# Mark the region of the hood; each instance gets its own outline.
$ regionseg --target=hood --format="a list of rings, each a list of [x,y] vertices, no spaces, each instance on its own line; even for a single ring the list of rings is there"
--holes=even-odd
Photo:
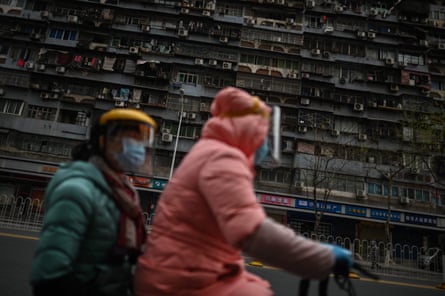
[[[252,158],[256,150],[263,142],[268,133],[269,125],[269,120],[266,114],[270,116],[271,108],[259,99],[254,99],[250,94],[243,90],[232,87],[228,87],[223,89],[216,95],[211,107],[212,118],[207,121],[202,130],[202,137],[207,138],[216,139],[241,150],[248,158]],[[249,112],[255,107],[257,112]]]
[[[50,196],[52,191],[61,183],[72,177],[82,177],[90,180],[103,190],[106,192],[110,192],[109,187],[101,172],[92,164],[88,162],[82,161],[73,161],[75,162],[63,163],[61,164],[57,172],[53,177],[47,187],[46,192],[46,196]]]

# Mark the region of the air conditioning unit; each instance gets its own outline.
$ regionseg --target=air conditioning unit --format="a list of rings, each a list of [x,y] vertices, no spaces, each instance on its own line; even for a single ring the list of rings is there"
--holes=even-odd
[[[298,126],[298,132],[301,133],[306,133],[307,131],[307,127],[305,126]]]
[[[392,58],[386,58],[385,60],[385,64],[389,65],[393,65],[394,63],[394,59]]]
[[[312,49],[311,51],[311,55],[316,56],[320,55],[321,53],[320,49]]]
[[[286,5],[285,0],[276,0],[277,4],[281,5],[285,5],[285,3]]]
[[[188,30],[184,29],[185,28],[180,28],[178,31],[178,35],[181,37],[187,37],[188,35]]]
[[[182,118],[187,118],[187,112],[181,112],[183,113],[179,112],[178,113],[178,118],[180,118],[181,117],[181,113],[182,114]]]
[[[188,113],[188,118],[191,120],[195,120],[197,117],[196,113]]]
[[[377,16],[378,14],[378,10],[375,8],[371,8],[369,12],[370,16]]]
[[[375,163],[375,157],[373,156],[368,156],[368,162],[371,163]]]
[[[115,103],[115,107],[125,107],[125,102],[121,100],[116,100]]]
[[[45,92],[41,92],[40,94],[40,98],[44,99],[48,99],[49,97],[49,93]]]
[[[438,46],[439,49],[445,49],[445,43],[439,43]]]
[[[211,16],[211,12],[208,10],[203,10],[202,15],[205,16],[210,17]]]
[[[164,134],[165,133],[171,133],[171,129],[166,128],[162,128],[161,132]]]
[[[294,79],[298,79],[298,73],[292,73],[288,74],[288,77]]]
[[[367,139],[367,134],[359,134],[358,139],[361,141],[366,141]]]
[[[396,84],[391,84],[390,86],[390,90],[395,92],[398,91],[399,91],[399,86]]]
[[[67,21],[70,23],[76,23],[77,25],[78,21],[78,16],[74,15],[68,15],[67,17]]]
[[[356,192],[356,198],[360,199],[365,198],[366,194],[365,195],[365,190],[361,189],[357,189]]]
[[[58,99],[59,98],[59,94],[57,93],[51,93],[49,96],[50,99]]]
[[[369,39],[374,39],[376,37],[376,33],[374,32],[369,32],[368,31],[367,36]]]
[[[139,47],[133,47],[135,46],[129,48],[129,53],[132,54],[138,54],[139,52]]]
[[[35,32],[31,34],[31,39],[36,40],[40,40],[41,38],[41,34],[37,32]]]
[[[335,9],[336,12],[343,12],[344,8],[343,10],[343,6],[336,6]]]
[[[340,130],[334,129],[331,131],[331,135],[335,137],[339,136],[340,134]]]
[[[366,32],[362,31],[357,31],[357,38],[366,38],[367,34]]]
[[[40,15],[42,19],[47,19],[49,16],[49,11],[45,10],[43,11],[42,12],[41,10]]]
[[[142,31],[145,32],[149,32],[151,29],[150,25],[143,25],[142,27]]]
[[[171,143],[173,139],[173,135],[170,133],[162,133],[162,134],[161,138],[162,142],[169,143]]]
[[[232,63],[228,62],[223,62],[222,67],[224,69],[232,69]]]
[[[313,0],[307,0],[306,2],[306,6],[307,8],[311,8],[315,7],[315,1]]]
[[[30,70],[34,69],[34,62],[30,61],[27,61],[25,64],[26,68]]]
[[[302,73],[302,78],[310,78],[310,73]]]
[[[190,12],[188,8],[181,8],[180,12],[183,14],[189,14],[189,12]]]
[[[220,42],[223,43],[228,43],[229,40],[227,36],[221,36],[219,39]]]
[[[364,109],[364,105],[361,103],[355,103],[354,106],[354,110],[357,111],[363,111]]]
[[[195,60],[195,64],[199,65],[203,65],[204,63],[204,59],[200,58],[196,58]]]
[[[334,31],[334,27],[331,25],[326,25],[323,30],[324,33],[332,33]]]
[[[214,66],[216,66],[218,62],[216,61],[218,60],[209,60],[209,65]]]
[[[64,74],[66,72],[66,68],[63,66],[60,66],[56,67],[56,72],[60,74]]]
[[[248,25],[252,25],[250,26],[255,25],[256,22],[255,19],[251,18],[247,18],[249,19],[246,19],[246,24]]]
[[[402,196],[399,201],[401,202],[399,203],[406,205],[410,203],[410,199],[408,197],[404,196]]]
[[[310,99],[308,98],[301,98],[300,100],[300,104],[303,105],[310,105]]]
[[[421,46],[428,47],[429,45],[428,40],[423,39],[419,41],[419,43]]]

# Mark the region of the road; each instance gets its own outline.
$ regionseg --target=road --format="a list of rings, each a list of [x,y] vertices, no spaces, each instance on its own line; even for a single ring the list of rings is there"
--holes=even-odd
[[[28,280],[32,258],[38,237],[38,233],[0,229],[0,296],[31,296]],[[357,296],[386,296],[400,295],[407,296],[441,296],[445,295],[445,291],[434,287],[440,283],[423,282],[402,278],[383,278],[377,282],[366,278],[354,279],[353,282]],[[299,282],[299,278],[279,270],[263,267],[257,267],[247,266],[248,270],[270,281],[277,296],[297,296]],[[328,296],[347,296],[347,293],[337,287],[332,279],[329,285]],[[308,296],[317,296],[317,282],[313,282]]]

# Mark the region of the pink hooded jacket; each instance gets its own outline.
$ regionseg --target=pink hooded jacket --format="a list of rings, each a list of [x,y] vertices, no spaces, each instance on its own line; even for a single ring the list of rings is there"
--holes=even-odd
[[[254,172],[253,160],[255,152],[265,139],[268,129],[270,108],[260,101],[254,99],[246,92],[236,88],[229,87],[220,91],[216,96],[211,108],[212,118],[204,125],[201,138],[182,161],[161,196],[156,209],[156,213],[144,254],[138,260],[135,277],[135,292],[137,296],[160,295],[188,295],[192,296],[223,295],[273,295],[269,283],[246,271],[241,253],[245,242],[260,226],[267,219],[262,206],[257,202],[253,186]]]

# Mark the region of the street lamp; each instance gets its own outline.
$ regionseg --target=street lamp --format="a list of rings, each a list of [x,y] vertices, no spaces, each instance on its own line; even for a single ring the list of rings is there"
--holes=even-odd
[[[180,105],[181,103],[180,111],[178,128],[177,130],[175,143],[172,160],[170,169],[169,180],[171,179],[173,173],[176,155],[179,139],[181,126],[182,122],[184,105],[184,91],[181,87],[180,92]]]

